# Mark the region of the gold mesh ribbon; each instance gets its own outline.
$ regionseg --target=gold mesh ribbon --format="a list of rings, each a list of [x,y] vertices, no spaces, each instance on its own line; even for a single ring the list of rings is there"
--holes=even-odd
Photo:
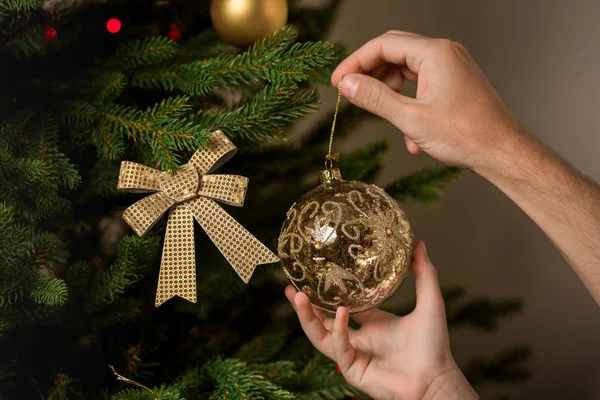
[[[160,305],[175,295],[196,303],[196,276],[193,219],[197,220],[213,242],[244,282],[248,282],[257,265],[276,262],[279,258],[267,248],[217,204],[215,200],[234,206],[243,206],[248,182],[246,177],[234,175],[208,175],[235,155],[237,148],[221,131],[215,131],[209,140],[206,148],[196,151],[189,162],[173,173],[164,172],[131,162],[122,161],[117,189],[129,192],[155,192],[130,206],[122,216],[140,237],[147,233],[163,214],[170,210],[166,229],[155,306]]]

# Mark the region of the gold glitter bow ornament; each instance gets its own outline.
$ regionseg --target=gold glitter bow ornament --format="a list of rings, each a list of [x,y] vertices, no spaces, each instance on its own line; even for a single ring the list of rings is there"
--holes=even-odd
[[[156,192],[131,205],[122,216],[140,237],[146,234],[164,213],[170,209],[164,242],[155,306],[160,305],[176,295],[196,303],[196,276],[193,219],[195,218],[244,282],[248,282],[257,265],[276,262],[278,258],[213,200],[217,200],[235,206],[243,207],[248,181],[246,177],[234,175],[208,175],[234,156],[237,149],[221,131],[214,131],[205,148],[197,150],[188,163],[173,173],[164,172],[132,162],[122,161],[117,189],[129,192]]]

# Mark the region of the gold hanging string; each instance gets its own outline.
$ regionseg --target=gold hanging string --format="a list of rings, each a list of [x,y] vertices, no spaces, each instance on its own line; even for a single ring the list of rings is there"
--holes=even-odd
[[[148,391],[154,395],[154,392],[149,388],[137,382],[123,376],[116,372],[116,371],[112,365],[108,365],[108,366],[113,372],[117,377],[117,379],[125,382],[139,387],[144,389]],[[156,396],[154,399],[157,400]]]
[[[342,90],[343,76],[339,79],[337,100],[335,108],[333,121],[330,136],[328,151],[325,162],[325,168],[329,169],[333,167],[333,161],[339,162],[340,158],[340,153],[332,153],[333,140],[334,136],[335,126],[339,109],[339,107],[342,95]]]

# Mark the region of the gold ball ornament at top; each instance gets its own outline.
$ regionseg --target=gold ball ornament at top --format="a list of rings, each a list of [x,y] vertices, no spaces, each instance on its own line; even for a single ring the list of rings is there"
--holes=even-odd
[[[288,7],[287,0],[212,0],[210,10],[212,23],[214,28],[222,39],[234,45],[241,47],[245,47],[283,27],[286,23],[288,15]]]
[[[394,294],[408,275],[411,266],[414,236],[406,215],[397,202],[377,186],[354,181],[344,181],[338,169],[333,168],[321,172],[321,185],[302,196],[289,210],[278,241],[278,252],[286,275],[295,288],[306,293],[313,305],[334,312],[338,306],[345,306],[352,312],[360,312],[378,306]]]

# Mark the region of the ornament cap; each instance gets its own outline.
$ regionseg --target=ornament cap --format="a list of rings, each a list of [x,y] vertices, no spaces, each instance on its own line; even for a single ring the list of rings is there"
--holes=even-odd
[[[321,183],[325,183],[330,182],[333,180],[340,180],[342,179],[340,170],[337,168],[333,168],[329,169],[320,171],[319,175]]]

